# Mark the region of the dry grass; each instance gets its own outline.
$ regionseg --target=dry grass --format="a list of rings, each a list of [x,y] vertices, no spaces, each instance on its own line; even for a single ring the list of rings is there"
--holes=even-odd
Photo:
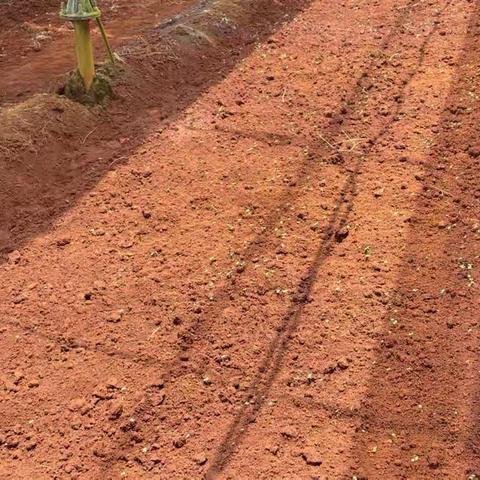
[[[58,125],[64,125],[67,131],[71,126],[76,127],[85,122],[89,114],[84,107],[57,95],[41,94],[34,96],[23,102],[0,109],[0,156],[10,156],[26,150],[35,151],[42,145],[46,143],[53,134],[60,134]],[[61,116],[63,121],[58,122],[58,116]]]

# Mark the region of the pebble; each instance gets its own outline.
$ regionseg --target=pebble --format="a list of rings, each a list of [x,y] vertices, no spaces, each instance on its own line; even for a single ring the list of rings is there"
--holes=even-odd
[[[37,444],[37,441],[32,439],[24,444],[25,448],[27,451],[30,451],[36,448]]]
[[[442,220],[437,223],[438,228],[443,229],[447,227],[448,226],[448,222],[447,222],[443,220]]]
[[[62,247],[67,245],[71,243],[71,239],[68,237],[61,237],[63,238],[59,238],[56,242],[56,244],[58,247]]]
[[[346,226],[335,232],[335,240],[339,243],[346,239],[347,238],[349,234],[349,230]]]
[[[122,309],[118,310],[117,310],[111,313],[107,320],[108,322],[113,323],[117,323],[121,321],[124,315],[125,311]]]
[[[325,367],[323,371],[324,374],[331,374],[335,372],[337,365],[328,365],[330,366]]]
[[[302,457],[308,465],[313,466],[318,466],[322,464],[322,459],[316,449],[312,448],[308,448],[304,450],[303,450],[301,454]]]
[[[113,402],[109,409],[108,416],[109,420],[116,420],[121,417],[122,414],[124,409],[124,405],[122,401],[118,400]]]
[[[28,298],[25,294],[21,293],[18,295],[14,296],[12,300],[14,304],[19,304],[23,302]]]
[[[349,366],[349,363],[348,359],[342,358],[343,359],[338,360],[337,364],[338,368],[342,370],[346,370]]]
[[[80,411],[86,404],[85,400],[81,398],[76,398],[71,401],[68,406],[69,410],[73,411],[71,412]]]
[[[120,388],[120,384],[117,377],[110,377],[105,383],[105,385],[108,389],[113,390],[117,390]]]
[[[298,434],[297,433],[297,432],[293,427],[287,426],[280,430],[281,435],[286,438],[296,438]]]
[[[15,370],[14,375],[13,373],[14,379],[14,384],[17,386],[24,377],[24,375],[22,371],[20,370]]]
[[[184,437],[179,437],[173,441],[173,444],[175,448],[182,448],[186,443],[186,438]]]
[[[12,392],[18,392],[19,388],[19,387],[12,382],[7,380],[7,381],[4,382],[5,387],[7,391]]]
[[[203,453],[199,453],[201,454],[196,455],[193,457],[193,461],[198,465],[204,465],[208,460],[207,456]]]
[[[150,383],[149,386],[153,388],[162,389],[164,388],[165,383],[163,379],[157,379],[159,380],[155,380]]]
[[[21,256],[18,250],[15,250],[8,255],[8,260],[10,264],[18,264],[20,261],[21,260]]]
[[[480,157],[480,146],[473,146],[475,147],[471,147],[468,151],[468,153],[471,157],[476,158]]]
[[[280,449],[279,445],[275,445],[277,444],[273,445],[270,445],[266,447],[266,450],[271,453],[271,454],[276,456],[278,453]]]

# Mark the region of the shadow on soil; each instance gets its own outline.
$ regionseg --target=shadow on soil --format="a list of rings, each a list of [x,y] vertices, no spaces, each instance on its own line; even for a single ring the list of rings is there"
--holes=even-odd
[[[436,142],[426,162],[423,190],[417,197],[412,227],[407,240],[406,253],[389,308],[383,320],[383,329],[375,353],[370,381],[362,406],[356,413],[358,422],[357,433],[353,441],[351,471],[345,478],[450,478],[477,479],[480,475],[480,399],[478,371],[478,286],[472,284],[468,266],[478,262],[478,235],[469,220],[478,217],[480,173],[477,160],[466,153],[473,147],[478,148],[480,135],[480,111],[476,108],[471,109],[473,92],[479,93],[478,73],[480,54],[480,1],[475,1],[463,49],[441,119]],[[450,227],[442,230],[436,227],[440,221],[446,221]]]
[[[37,236],[48,231],[59,217],[63,215],[97,184],[108,172],[127,162],[130,154],[140,146],[151,132],[152,125],[164,127],[173,122],[200,96],[215,84],[221,82],[237,64],[250,54],[257,44],[265,40],[283,25],[291,21],[311,4],[311,0],[292,0],[286,3],[283,11],[268,0],[263,0],[257,4],[264,6],[258,10],[265,14],[265,18],[258,17],[240,33],[227,30],[225,43],[218,48],[199,43],[185,53],[185,58],[161,60],[166,64],[145,63],[132,54],[132,62],[137,76],[143,73],[146,78],[136,97],[112,103],[109,110],[103,119],[108,125],[100,123],[92,130],[81,136],[79,146],[77,132],[71,147],[60,140],[43,150],[40,162],[36,152],[27,154],[5,169],[9,173],[0,181],[0,203],[3,207],[0,213],[0,267],[8,258],[8,253],[20,248]],[[102,354],[135,362],[156,365],[158,359],[154,357],[139,359],[128,353],[110,349],[62,334],[45,333],[12,319],[4,319],[5,323],[27,330],[31,334],[48,339],[67,349],[74,345]],[[209,4],[210,0],[200,0],[196,6],[160,25],[153,36],[153,42],[168,35],[168,31]],[[125,148],[117,143],[111,149],[108,145],[109,141],[118,139],[126,132],[135,140]],[[200,321],[191,328],[181,349],[185,350],[193,341],[201,325]],[[250,258],[267,238],[260,238],[253,242],[246,256]],[[234,280],[220,295],[220,303],[228,298],[235,285]],[[269,224],[274,224],[283,213],[271,211]],[[95,136],[105,139],[99,147],[95,141],[90,147],[88,139]],[[139,45],[131,45],[123,49],[127,55],[137,51]],[[146,122],[148,109],[155,108],[155,118]],[[289,196],[285,195],[281,202],[282,212],[286,210]],[[163,68],[163,77],[159,81],[156,68]],[[0,165],[9,163],[8,159],[0,158]],[[220,309],[216,309],[208,315],[213,318]],[[161,96],[156,95],[161,82]],[[149,96],[144,95],[145,91],[155,92]],[[66,136],[67,142],[72,134],[67,132]],[[304,182],[308,174],[301,174]],[[117,117],[125,120],[111,121]]]
[[[210,1],[200,0],[196,6],[156,27],[150,38],[125,47],[121,52],[130,60],[131,74],[125,81],[130,83],[118,87],[123,96],[109,106],[108,111],[96,118],[92,115],[90,128],[81,133],[75,125],[63,125],[61,108],[46,113],[47,118],[37,126],[37,134],[53,124],[54,140],[37,151],[34,138],[29,149],[19,157],[0,148],[0,203],[2,207],[0,214],[0,264],[7,260],[9,253],[20,248],[33,238],[49,230],[53,224],[110,171],[127,162],[129,157],[145,140],[151,132],[152,125],[164,127],[171,123],[203,93],[226,77],[236,64],[251,53],[258,43],[264,40],[283,24],[287,23],[310,4],[310,0],[288,0],[282,9],[268,0],[245,4],[246,19],[251,19],[247,9],[250,4],[257,14],[252,22],[237,29],[221,24],[216,25],[215,32],[222,42],[217,45],[199,37],[193,27],[191,35],[177,35],[181,55],[173,55],[168,39],[171,31],[193,19],[193,26],[209,21],[198,13],[209,10]],[[128,142],[118,143],[123,138],[128,136]],[[227,1],[215,2],[227,6]],[[155,108],[154,116],[148,112]],[[132,89],[132,83],[138,86]]]

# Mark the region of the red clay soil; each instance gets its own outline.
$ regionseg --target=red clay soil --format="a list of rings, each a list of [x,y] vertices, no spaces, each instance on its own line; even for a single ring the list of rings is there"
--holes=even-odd
[[[72,25],[59,18],[60,0],[43,0],[39,2],[11,0],[0,0],[0,103],[14,102],[39,92],[55,92],[65,79],[66,73],[75,66]],[[99,0],[98,4],[102,11],[102,16],[112,47],[118,47],[134,39],[141,39],[145,32],[164,19],[176,14],[195,2],[192,0],[145,0],[141,2],[133,2],[129,0]],[[95,48],[96,60],[101,61],[107,56],[98,28],[93,26],[92,31]]]
[[[215,54],[172,59],[172,66],[144,62],[145,89],[111,103],[104,125],[83,133],[75,132],[15,161],[19,174],[2,190],[0,336],[3,389],[0,393],[0,479],[220,479],[243,480],[478,479],[480,475],[480,166],[480,1],[357,0],[300,2],[292,0],[266,8],[257,28]]]

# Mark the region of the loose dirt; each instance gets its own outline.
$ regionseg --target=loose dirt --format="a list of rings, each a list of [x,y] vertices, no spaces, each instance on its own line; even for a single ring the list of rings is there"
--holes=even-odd
[[[104,112],[81,110],[93,118],[89,128],[72,127],[57,102],[49,110],[59,138],[2,157],[0,245],[0,338],[3,388],[0,392],[0,479],[310,479],[476,479],[480,474],[480,325],[479,321],[480,169],[479,112],[480,1],[365,0],[264,2],[249,26],[227,30],[228,41],[219,45],[198,35],[198,47],[185,46],[184,55],[165,47],[164,29],[152,29],[146,45],[163,44],[142,58],[142,41],[130,44],[132,76],[119,86],[119,98]]]

